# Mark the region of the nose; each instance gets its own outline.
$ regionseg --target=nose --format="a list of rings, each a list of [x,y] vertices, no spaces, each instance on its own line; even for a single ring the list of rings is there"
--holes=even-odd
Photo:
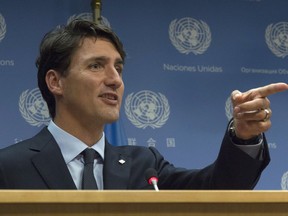
[[[106,71],[106,74],[105,85],[110,87],[114,90],[115,90],[122,86],[123,84],[122,76],[121,75],[114,66],[113,67],[109,67]]]

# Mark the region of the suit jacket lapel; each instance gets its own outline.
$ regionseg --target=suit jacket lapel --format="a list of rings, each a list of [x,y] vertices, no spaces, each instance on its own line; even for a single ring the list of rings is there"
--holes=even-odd
[[[129,178],[130,174],[131,163],[131,159],[122,148],[112,146],[106,142],[105,149],[105,155],[103,171],[104,189],[128,189]]]
[[[48,128],[44,128],[35,138],[32,144],[30,149],[34,151],[40,152],[34,156],[31,160],[35,167],[38,171],[47,185],[49,189],[76,189],[76,187],[69,171],[62,155],[59,147],[53,137],[47,129]]]

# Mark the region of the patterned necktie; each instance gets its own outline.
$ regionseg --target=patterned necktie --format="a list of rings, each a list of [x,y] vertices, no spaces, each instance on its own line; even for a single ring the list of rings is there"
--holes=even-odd
[[[86,148],[82,153],[84,161],[84,168],[82,180],[82,189],[85,190],[96,190],[98,189],[94,174],[93,170],[94,162],[94,161],[98,155],[98,154],[95,150],[91,148]]]

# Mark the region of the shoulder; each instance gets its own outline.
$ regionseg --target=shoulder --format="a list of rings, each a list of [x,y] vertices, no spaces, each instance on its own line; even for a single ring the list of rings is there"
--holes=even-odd
[[[24,140],[14,144],[8,145],[8,146],[1,149],[0,150],[0,158],[10,157],[14,155],[22,156],[21,155],[26,151],[35,150],[43,148],[47,142],[53,138],[49,131],[48,131],[46,127],[34,136],[30,138]]]

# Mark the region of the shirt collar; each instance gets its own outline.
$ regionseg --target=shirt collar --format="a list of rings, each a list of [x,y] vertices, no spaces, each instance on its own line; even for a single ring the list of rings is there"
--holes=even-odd
[[[83,142],[77,138],[65,131],[59,127],[51,120],[48,126],[48,129],[58,144],[62,153],[63,156],[66,163],[67,164],[79,155],[83,150],[87,148],[87,145]],[[96,150],[100,155],[104,161],[105,140],[105,135],[103,131],[103,134],[100,140],[92,146],[90,147]]]

